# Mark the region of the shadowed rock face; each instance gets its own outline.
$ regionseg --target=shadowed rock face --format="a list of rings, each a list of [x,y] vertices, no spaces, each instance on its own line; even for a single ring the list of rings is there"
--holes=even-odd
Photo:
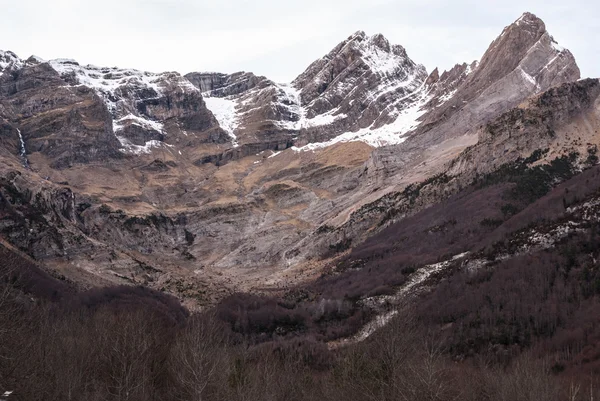
[[[479,62],[458,64],[448,71],[427,73],[424,67],[411,60],[402,46],[392,45],[381,35],[353,34],[316,62],[290,84],[279,84],[251,73],[160,73],[79,65],[73,60],[21,60],[11,52],[0,52],[0,157],[4,163],[0,164],[0,233],[25,251],[65,269],[65,275],[89,274],[85,280],[143,283],[188,297],[199,296],[193,290],[209,282],[224,288],[252,288],[305,279],[321,271],[326,261],[380,230],[392,210],[396,219],[439,201],[476,176],[544,147],[554,157],[573,149],[588,151],[570,131],[586,132],[585,142],[600,143],[594,132],[600,125],[597,80],[575,82],[580,74],[571,52],[556,45],[541,20],[526,13],[494,41]],[[407,185],[424,181],[439,172],[455,179],[431,190],[424,186],[417,204],[400,195]]]
[[[252,89],[267,80],[267,78],[254,75],[253,73],[240,72],[229,75],[220,73],[202,73],[195,72],[184,75],[190,82],[200,89],[201,92],[216,97],[223,97],[237,95]]]

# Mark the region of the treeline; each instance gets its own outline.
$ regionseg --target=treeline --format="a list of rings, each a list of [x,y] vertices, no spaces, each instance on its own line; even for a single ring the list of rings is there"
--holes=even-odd
[[[249,400],[507,400],[584,400],[600,396],[595,389],[600,387],[593,377],[583,376],[576,380],[557,372],[553,363],[533,352],[520,352],[505,360],[500,360],[481,350],[470,358],[458,361],[444,330],[426,321],[417,309],[402,310],[399,318],[365,342],[332,349],[308,332],[283,335],[272,324],[279,319],[272,301],[233,297],[211,313],[189,315],[172,297],[143,288],[124,287],[47,297],[41,286],[24,288],[19,272],[31,268],[27,261],[4,253],[0,297],[0,394],[12,390],[6,400]],[[272,332],[267,341],[260,334]],[[274,320],[265,318],[269,309]]]
[[[24,305],[24,301],[4,287],[1,304],[2,345],[0,351],[0,391],[13,391],[8,400],[304,400],[542,400],[587,399],[589,384],[585,380],[565,386],[551,374],[547,365],[528,356],[522,356],[506,366],[476,360],[460,363],[450,360],[438,337],[429,334],[412,319],[399,320],[367,342],[330,352],[324,344],[304,338],[253,345],[232,334],[224,324],[210,315],[194,315],[180,323],[147,307],[104,305],[95,308],[66,311],[54,305]],[[567,398],[578,386],[582,390],[579,397]]]
[[[445,328],[445,344],[454,356],[467,357],[491,350],[501,360],[531,349],[541,356],[550,357],[553,371],[577,373],[596,371],[600,368],[600,264],[600,225],[593,221],[587,230],[573,231],[554,247],[505,260],[499,259],[493,262],[491,266],[474,271],[461,271],[440,282],[432,292],[421,299],[416,308],[416,313],[426,325]],[[487,249],[481,256],[493,260],[504,252],[507,247],[522,245],[511,240],[504,245]]]

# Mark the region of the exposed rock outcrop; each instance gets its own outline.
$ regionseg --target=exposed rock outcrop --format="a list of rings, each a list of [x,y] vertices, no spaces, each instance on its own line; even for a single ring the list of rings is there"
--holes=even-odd
[[[519,104],[528,97],[542,92],[556,85],[577,80],[580,76],[580,71],[571,52],[559,46],[547,31],[542,20],[530,13],[525,13],[516,21],[504,29],[501,35],[492,42],[479,63],[464,67],[458,66],[447,74],[456,75],[462,69],[471,68],[472,72],[458,81],[453,94],[442,104],[437,104],[421,117],[421,123],[413,132],[408,140],[398,146],[377,150],[373,158],[374,169],[382,171],[386,175],[393,175],[423,154],[421,150],[437,146],[446,141],[450,141],[463,136],[476,136],[478,129],[489,121]]]

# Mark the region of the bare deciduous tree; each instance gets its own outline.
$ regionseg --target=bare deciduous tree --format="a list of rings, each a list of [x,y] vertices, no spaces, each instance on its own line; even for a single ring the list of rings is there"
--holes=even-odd
[[[228,353],[223,328],[212,318],[203,318],[201,319],[192,319],[187,325],[177,336],[171,348],[169,359],[169,366],[173,373],[175,380],[187,399],[197,401],[211,399],[210,395],[215,393],[215,388],[221,385],[228,369],[227,363]]]

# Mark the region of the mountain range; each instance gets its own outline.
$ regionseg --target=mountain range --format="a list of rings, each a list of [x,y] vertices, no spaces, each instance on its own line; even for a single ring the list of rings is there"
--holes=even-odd
[[[511,213],[499,214],[488,205],[504,203],[499,192],[477,211],[471,211],[458,199],[473,199],[473,185],[510,167],[527,169],[567,162],[569,174],[550,177],[548,189],[594,165],[600,124],[600,81],[581,78],[574,56],[554,39],[538,17],[527,12],[501,32],[478,61],[468,60],[447,71],[430,71],[410,58],[403,46],[391,44],[384,36],[355,32],[288,84],[282,84],[246,71],[232,74],[194,72],[185,75],[83,65],[70,59],[43,60],[34,56],[24,59],[9,51],[0,51],[0,233],[5,246],[34,260],[50,273],[81,288],[122,284],[141,284],[178,296],[190,309],[212,305],[235,291],[281,292],[348,269],[362,269],[399,253],[414,252],[407,263],[419,267],[472,252],[481,241],[490,241],[504,226],[537,198],[511,202]],[[459,230],[448,213],[459,211],[479,218]],[[429,249],[430,231],[438,227],[445,236],[439,249]],[[388,235],[408,241],[388,244]],[[442,214],[430,221],[435,210]]]

